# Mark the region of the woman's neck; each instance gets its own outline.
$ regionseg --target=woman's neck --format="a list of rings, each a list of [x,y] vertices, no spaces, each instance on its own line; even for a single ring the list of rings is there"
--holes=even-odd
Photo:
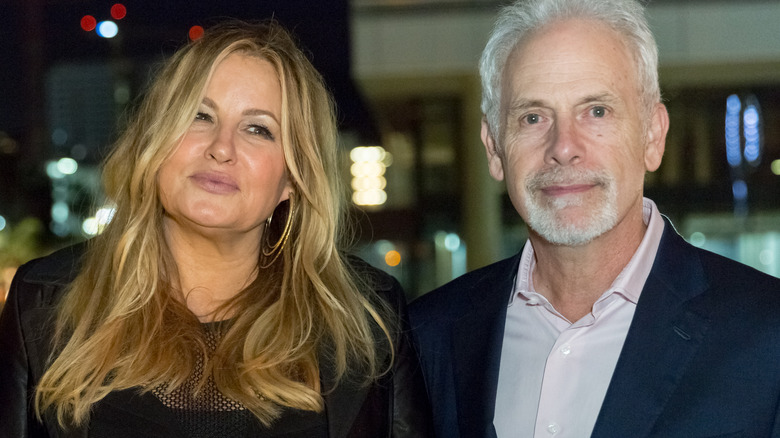
[[[168,223],[166,227],[166,240],[177,268],[177,286],[186,305],[201,321],[209,321],[231,315],[215,315],[216,310],[248,286],[255,278],[257,274],[260,246],[260,235],[254,232],[237,235],[206,235]]]

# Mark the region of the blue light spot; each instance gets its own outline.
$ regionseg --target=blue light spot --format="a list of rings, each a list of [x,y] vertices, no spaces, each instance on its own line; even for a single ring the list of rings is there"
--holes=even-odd
[[[760,138],[759,127],[760,119],[757,107],[752,104],[746,108],[743,116],[745,144],[744,155],[745,159],[752,164],[757,161],[760,155]]]
[[[112,21],[109,20],[98,23],[96,31],[98,35],[104,38],[111,38],[115,37],[118,33],[118,26]]]
[[[743,119],[746,126],[757,126],[759,118],[757,108],[753,105],[749,105],[746,109],[744,113]]]
[[[736,94],[732,94],[734,95],[730,95],[727,99],[727,111],[730,113],[739,113],[741,110],[741,102],[739,98]]]
[[[738,95],[730,95],[727,99],[727,104],[725,120],[725,133],[727,160],[730,166],[737,167],[741,165],[742,156],[740,130],[740,119],[741,103]]]
[[[747,199],[748,190],[747,185],[744,180],[736,180],[732,186],[733,195],[736,200],[743,200]]]

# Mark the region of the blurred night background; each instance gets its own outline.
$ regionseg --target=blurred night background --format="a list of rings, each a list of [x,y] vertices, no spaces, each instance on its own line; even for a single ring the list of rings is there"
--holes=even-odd
[[[398,277],[411,299],[461,274],[517,252],[526,238],[524,228],[499,183],[490,179],[479,135],[480,95],[477,61],[501,2],[494,0],[241,0],[214,2],[171,0],[127,0],[121,3],[101,0],[0,0],[0,266],[4,288],[18,264],[96,234],[110,216],[111,206],[100,189],[100,163],[116,135],[126,111],[136,102],[159,63],[187,41],[195,25],[206,27],[226,17],[254,20],[272,17],[291,29],[325,78],[337,102],[344,162],[343,177],[352,187],[359,232],[354,250],[373,264]],[[647,177],[646,193],[688,241],[780,277],[780,31],[780,0],[652,0],[647,13],[659,44],[662,93],[670,112],[671,124],[662,168]],[[84,31],[81,23],[86,15],[94,17],[99,29]]]

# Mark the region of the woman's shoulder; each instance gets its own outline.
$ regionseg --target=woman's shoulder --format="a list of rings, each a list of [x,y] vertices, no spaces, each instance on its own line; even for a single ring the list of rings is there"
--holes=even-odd
[[[361,283],[365,284],[373,292],[394,305],[400,301],[405,301],[404,296],[404,292],[399,282],[391,275],[373,266],[361,258],[354,255],[346,255],[346,262],[351,270]]]
[[[73,280],[78,272],[80,264],[86,248],[86,243],[83,242],[78,244],[73,245],[57,250],[46,256],[32,260],[19,267],[18,274],[22,276],[21,280],[29,283],[44,284],[52,283],[57,284],[68,284]]]
[[[81,260],[85,251],[86,243],[80,243],[56,251],[46,256],[32,260],[19,267],[13,281],[12,288],[17,291],[21,300],[34,298],[29,295],[37,291],[35,299],[39,305],[51,304],[57,300],[58,296],[65,286],[71,283],[78,273]]]

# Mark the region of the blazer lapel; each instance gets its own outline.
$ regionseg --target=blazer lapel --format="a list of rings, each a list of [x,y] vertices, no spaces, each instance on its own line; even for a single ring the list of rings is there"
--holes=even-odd
[[[696,252],[676,233],[671,224],[667,221],[652,270],[647,280],[637,305],[636,311],[591,437],[644,437],[649,435],[657,419],[680,380],[690,360],[701,343],[709,324],[707,304],[693,299],[709,287]]]
[[[471,309],[465,309],[465,315],[453,329],[453,364],[457,410],[460,435],[466,437],[494,437],[493,420],[503,335],[509,297],[513,288],[520,257],[519,253],[518,255],[497,264],[484,275],[469,291]]]

